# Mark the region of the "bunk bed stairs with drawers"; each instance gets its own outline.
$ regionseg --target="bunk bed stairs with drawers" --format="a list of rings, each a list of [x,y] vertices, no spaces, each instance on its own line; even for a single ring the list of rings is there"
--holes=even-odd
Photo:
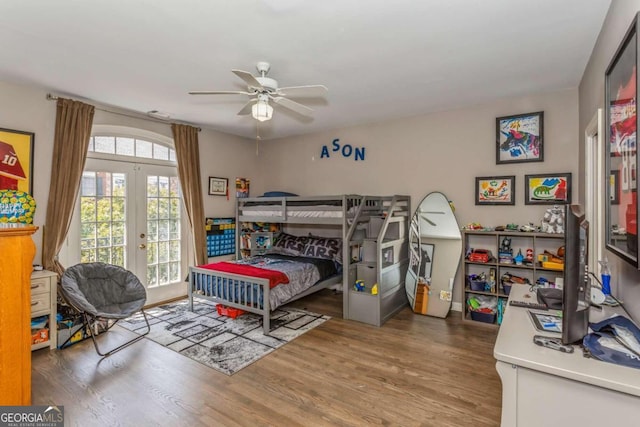
[[[411,212],[410,197],[400,195],[386,196],[341,195],[336,196],[302,197],[270,197],[237,199],[236,223],[262,223],[279,224],[285,228],[308,227],[321,229],[324,236],[328,233],[340,241],[342,247],[337,272],[314,283],[300,287],[295,283],[273,285],[268,278],[259,278],[243,273],[211,270],[211,266],[190,267],[189,282],[189,300],[192,307],[194,297],[208,299],[221,304],[255,313],[263,316],[263,328],[265,335],[270,333],[270,313],[279,306],[342,282],[344,318],[379,326],[408,304],[404,287],[404,280],[408,267],[408,226]],[[240,235],[242,231],[238,225],[236,230],[237,258],[241,259]],[[272,262],[291,262],[287,260],[277,259]],[[313,230],[307,239],[312,240]]]

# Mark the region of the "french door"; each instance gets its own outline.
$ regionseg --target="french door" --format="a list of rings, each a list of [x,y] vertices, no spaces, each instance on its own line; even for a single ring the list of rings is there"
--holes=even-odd
[[[153,304],[187,294],[184,279],[186,272],[186,238],[182,231],[187,229],[184,225],[180,189],[176,167],[88,158],[83,175],[77,212],[80,219],[80,262],[99,261],[123,266],[134,273],[147,288],[147,304]]]

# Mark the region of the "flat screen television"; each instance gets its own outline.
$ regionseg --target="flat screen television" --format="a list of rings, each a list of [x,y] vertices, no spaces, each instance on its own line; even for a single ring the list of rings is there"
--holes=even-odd
[[[566,205],[565,216],[565,242],[564,265],[564,275],[562,317],[562,344],[572,344],[581,341],[588,331],[589,310],[591,298],[591,291],[588,270],[588,240],[589,224],[580,205]]]

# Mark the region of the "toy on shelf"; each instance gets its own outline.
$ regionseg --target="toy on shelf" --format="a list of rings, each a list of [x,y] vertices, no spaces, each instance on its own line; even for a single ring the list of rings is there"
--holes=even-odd
[[[485,228],[480,224],[478,223],[473,222],[475,223],[469,223],[462,228],[465,230],[481,230]]]
[[[514,260],[516,265],[522,265],[524,261],[524,256],[522,253],[521,249],[519,249],[518,254],[514,257],[513,261]]]
[[[378,293],[378,284],[376,284],[378,283],[374,284],[371,290],[371,294],[373,295],[377,295]]]
[[[539,277],[536,281],[535,283],[536,287],[549,288],[554,288],[556,287],[555,283],[550,281],[544,277]]]
[[[547,209],[545,213],[541,222],[541,231],[545,233],[551,233],[560,234],[564,233],[564,210],[555,204],[552,208]]]
[[[486,263],[492,260],[493,256],[491,251],[486,249],[473,249],[467,257],[469,261],[474,262]]]
[[[488,283],[486,276],[484,272],[478,274],[472,274],[467,277],[468,284],[470,289],[474,291],[489,291],[491,287],[490,283]]]
[[[505,236],[501,242],[501,246],[498,253],[499,263],[504,264],[513,264],[513,250],[511,247],[511,237]]]
[[[538,260],[543,268],[551,269],[556,270],[564,270],[564,262],[563,258],[564,252],[564,247],[559,247],[557,255],[549,251],[545,250],[543,254],[538,254]]]
[[[530,265],[534,264],[533,263],[533,250],[532,248],[528,248],[526,251],[525,260],[524,259],[525,264]]]
[[[363,292],[365,289],[365,287],[364,280],[356,280],[355,284],[354,285],[354,289],[359,292]]]
[[[514,283],[530,285],[530,282],[528,278],[515,275],[507,272],[508,273],[504,273],[501,277],[501,281],[504,287],[505,285],[510,286]]]
[[[520,231],[525,232],[530,232],[539,231],[538,228],[539,227],[534,226],[533,223],[529,223],[520,227]]]

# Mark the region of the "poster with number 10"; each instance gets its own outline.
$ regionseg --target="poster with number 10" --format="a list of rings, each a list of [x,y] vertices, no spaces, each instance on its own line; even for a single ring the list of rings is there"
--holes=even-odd
[[[34,133],[0,128],[0,190],[15,190],[22,191],[32,194],[33,155]]]

